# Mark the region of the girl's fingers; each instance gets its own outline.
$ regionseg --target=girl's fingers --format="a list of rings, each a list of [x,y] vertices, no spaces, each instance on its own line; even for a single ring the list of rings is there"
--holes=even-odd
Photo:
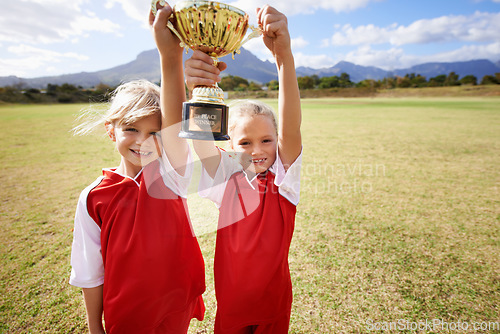
[[[190,58],[190,59],[186,60],[185,65],[186,70],[190,69],[193,70],[199,70],[207,73],[207,75],[210,74],[218,75],[220,74],[220,70],[216,67],[202,60]]]
[[[186,84],[189,90],[193,90],[196,86],[210,86],[214,85],[216,81],[203,77],[194,76],[196,73],[193,74],[193,76],[189,75],[186,72]]]
[[[160,32],[168,29],[167,26],[167,22],[169,19],[172,12],[172,10],[170,6],[166,5],[167,6],[163,7],[157,11],[156,15],[154,15],[151,11],[150,16],[150,27],[154,30],[158,32]]]
[[[287,29],[286,28],[287,24],[287,20],[285,15],[278,11],[274,8],[267,5],[264,7],[259,9],[257,14],[258,18],[258,23],[267,37],[274,38],[278,35],[278,31],[283,28]]]
[[[192,59],[194,59],[199,60],[211,65],[213,64],[213,59],[205,53],[199,50],[194,50],[193,54],[191,58]]]
[[[274,8],[268,5],[265,6],[261,8],[257,8],[257,22],[262,25],[265,18],[265,17],[270,15],[273,16],[281,16],[285,17],[283,14]]]
[[[156,22],[161,25],[164,29],[166,27],[167,21],[172,13],[172,11],[171,7],[167,5],[167,6],[164,7],[158,10],[156,16]]]
[[[198,86],[211,86],[215,84],[215,81],[204,78],[195,77],[190,81],[189,81],[188,88],[191,90]],[[191,84],[191,87],[189,87],[190,86]]]
[[[257,8],[257,21],[260,26],[262,23],[263,16],[269,11],[271,7],[269,5],[265,5],[265,6],[261,8]]]
[[[227,64],[224,62],[219,62],[217,67],[213,66],[214,62],[212,58],[203,52],[198,50],[194,50],[192,57],[185,61],[185,68],[191,68],[198,69],[218,75],[227,68]]]
[[[270,22],[266,24],[264,30],[267,36],[271,38],[275,38],[283,31],[287,28],[286,23],[286,22],[282,20],[278,20],[276,21]]]
[[[154,15],[152,11],[150,11],[149,16],[149,25],[152,26],[155,20],[155,13]]]
[[[215,73],[210,72],[194,67],[186,67],[185,71],[186,77],[195,78],[200,78],[209,80],[213,82],[215,81],[219,81],[220,79],[219,75]]]
[[[185,70],[184,70],[186,82],[189,89],[192,89],[196,86],[209,86],[221,81],[220,73],[227,68],[227,64],[223,62],[219,62],[217,67],[215,66],[212,58],[203,52],[198,50],[194,50],[193,55],[189,59],[185,61]]]
[[[219,62],[218,67],[219,71],[221,72],[225,70],[226,68],[227,70],[227,64],[224,62]]]

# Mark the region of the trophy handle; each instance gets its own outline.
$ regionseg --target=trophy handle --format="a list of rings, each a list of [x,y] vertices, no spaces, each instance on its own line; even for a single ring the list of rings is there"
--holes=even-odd
[[[167,22],[167,27],[179,38],[180,42],[180,47],[181,47],[185,48],[187,53],[189,48],[183,41],[183,39],[179,32],[175,29],[170,19],[174,17],[173,13],[172,13]],[[151,10],[154,15],[156,16],[157,12],[157,7],[156,9],[158,2],[161,6],[165,6],[166,3],[165,0],[152,0],[151,6]]]
[[[235,53],[239,54],[240,52],[240,48],[246,43],[250,40],[257,37],[261,36],[263,33],[263,31],[261,27],[256,27],[252,25],[249,25],[249,27],[252,31],[238,46],[233,53],[233,58],[234,60],[234,55]],[[162,1],[164,0],[160,0]]]

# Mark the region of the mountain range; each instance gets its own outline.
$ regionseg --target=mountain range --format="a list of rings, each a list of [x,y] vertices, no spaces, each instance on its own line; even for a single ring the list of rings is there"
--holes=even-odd
[[[86,88],[93,87],[100,83],[115,86],[124,81],[141,78],[156,82],[160,82],[160,66],[158,52],[154,49],[140,53],[132,62],[108,69],[94,72],[85,72],[55,76],[32,78],[21,78],[14,76],[0,77],[0,87],[19,85],[28,88],[45,88],[49,83],[60,85],[66,83]],[[397,76],[403,76],[411,73],[420,74],[428,79],[443,74],[447,75],[452,71],[460,76],[473,75],[480,81],[485,75],[493,75],[500,72],[500,61],[495,64],[489,60],[482,59],[462,62],[428,63],[418,65],[408,68],[388,71],[375,67],[360,66],[346,61],[341,61],[331,68],[315,69],[307,67],[297,67],[297,76],[307,76],[316,75],[320,77],[339,75],[344,72],[350,75],[352,81],[357,82],[367,79],[381,80],[386,77]],[[235,54],[234,61],[230,55],[220,59],[229,65],[224,75],[238,76],[259,83],[266,83],[272,80],[276,80],[277,76],[275,64],[268,61],[262,61],[249,51],[242,48],[240,54]],[[184,60],[191,56],[191,51],[184,55]]]

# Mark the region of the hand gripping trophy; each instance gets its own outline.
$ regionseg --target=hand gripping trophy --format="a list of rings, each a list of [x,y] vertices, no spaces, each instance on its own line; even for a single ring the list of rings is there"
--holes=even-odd
[[[168,22],[168,27],[179,37],[182,47],[203,51],[214,59],[214,66],[218,65],[218,58],[232,53],[234,58],[234,54],[239,53],[240,47],[250,39],[261,35],[261,30],[248,24],[249,17],[245,12],[233,6],[214,1],[196,0],[178,2],[173,8],[173,13]],[[183,104],[181,132],[178,137],[201,140],[228,140],[228,107],[224,102],[224,95],[222,89],[216,84],[212,86],[197,86],[193,91],[193,96],[191,100]],[[152,10],[155,15],[157,2],[164,6],[164,0],[152,0]],[[249,27],[252,31],[245,40],[244,38]]]

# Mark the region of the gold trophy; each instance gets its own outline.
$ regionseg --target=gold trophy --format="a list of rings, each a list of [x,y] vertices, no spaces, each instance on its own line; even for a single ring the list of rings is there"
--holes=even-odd
[[[250,26],[248,22],[249,18],[245,12],[233,6],[213,1],[189,0],[177,3],[173,8],[173,13],[167,25],[177,36],[181,42],[181,46],[187,49],[198,50],[206,53],[214,59],[214,66],[218,65],[218,58],[230,54],[240,53],[239,48],[250,39],[261,35],[261,29]],[[198,86],[194,88],[192,100],[183,104],[182,124],[179,137],[184,138],[202,140],[228,140],[228,107],[224,102],[224,94],[221,88],[216,84],[212,86]],[[157,2],[164,6],[165,0],[152,0],[152,12],[156,15],[156,8]],[[253,31],[244,41],[248,27]]]

